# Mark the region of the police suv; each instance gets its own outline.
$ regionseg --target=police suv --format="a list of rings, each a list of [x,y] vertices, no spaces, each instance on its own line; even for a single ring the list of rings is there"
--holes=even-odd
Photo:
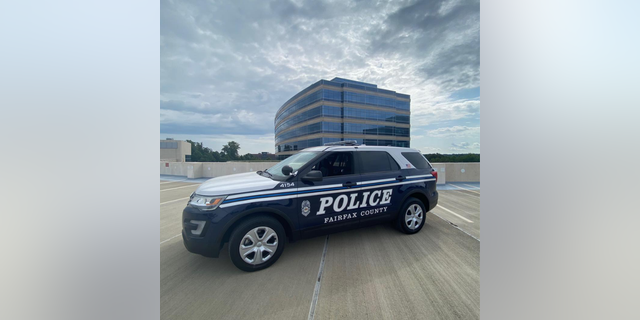
[[[183,212],[183,242],[188,251],[210,257],[218,257],[222,246],[227,243],[231,260],[240,270],[255,271],[266,268],[275,263],[284,250],[285,242],[387,221],[394,221],[400,231],[409,234],[418,233],[425,223],[425,214],[436,206],[438,199],[436,188],[437,172],[418,150],[407,148],[356,145],[354,141],[304,149],[266,170],[218,177],[204,182],[191,196],[187,206]]]

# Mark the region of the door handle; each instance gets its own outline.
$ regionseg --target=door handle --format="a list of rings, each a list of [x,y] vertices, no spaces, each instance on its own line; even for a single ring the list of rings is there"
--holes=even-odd
[[[343,182],[343,187],[351,187],[357,185],[357,183],[353,182],[345,182],[344,184]]]
[[[396,180],[401,181],[407,178],[404,176],[398,176],[397,175]]]

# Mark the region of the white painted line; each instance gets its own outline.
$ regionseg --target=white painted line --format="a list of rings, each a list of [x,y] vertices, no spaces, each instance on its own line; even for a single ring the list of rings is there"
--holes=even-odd
[[[447,222],[455,228],[461,231],[479,242],[480,242],[480,239],[477,238],[464,230],[458,226],[447,220],[432,212],[434,215],[446,222]]]
[[[160,190],[161,192],[164,191],[174,190],[177,189],[189,187],[196,187],[200,185],[198,184],[191,184],[193,185],[189,185],[177,187],[166,189]]]
[[[160,203],[160,205],[167,204],[167,203],[171,203],[184,200],[191,198],[189,197],[184,197],[186,198],[181,198],[173,200]]]
[[[475,189],[480,189],[480,187],[479,186],[475,186],[466,184],[463,184],[463,185],[471,187]]]
[[[439,205],[436,206],[458,217],[461,219],[470,223],[472,223],[474,222],[470,220],[450,210]]]
[[[451,184],[451,186],[456,187],[456,188],[471,192],[475,193],[480,195],[480,193],[472,190],[468,190],[470,189],[460,187],[453,184]]]
[[[160,241],[160,245],[161,245],[166,242],[178,237],[182,235],[181,234],[177,234],[179,235],[176,235],[172,237],[161,242]]]
[[[325,243],[323,253],[321,259],[318,275],[311,304],[309,313],[308,318],[309,320],[313,320],[315,315],[315,310],[320,290],[321,282],[327,250],[328,244],[328,234],[325,239]]]
[[[182,180],[162,180],[165,182],[160,182],[160,184],[165,184],[167,183],[180,182],[188,180],[186,179]]]

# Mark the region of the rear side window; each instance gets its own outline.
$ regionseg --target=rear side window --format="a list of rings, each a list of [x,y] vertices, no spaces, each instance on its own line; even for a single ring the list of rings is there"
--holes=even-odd
[[[420,169],[431,169],[431,167],[428,162],[423,155],[417,152],[403,152],[402,154],[415,168]]]
[[[382,151],[358,151],[357,153],[360,157],[362,165],[361,173],[383,172],[394,171],[399,170],[399,166],[395,160],[386,152]]]

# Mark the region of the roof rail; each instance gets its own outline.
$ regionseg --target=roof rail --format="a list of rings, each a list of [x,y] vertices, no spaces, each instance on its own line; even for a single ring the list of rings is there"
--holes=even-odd
[[[343,141],[339,141],[335,142],[325,143],[324,146],[355,146],[359,145],[357,141],[355,140],[345,140]]]

